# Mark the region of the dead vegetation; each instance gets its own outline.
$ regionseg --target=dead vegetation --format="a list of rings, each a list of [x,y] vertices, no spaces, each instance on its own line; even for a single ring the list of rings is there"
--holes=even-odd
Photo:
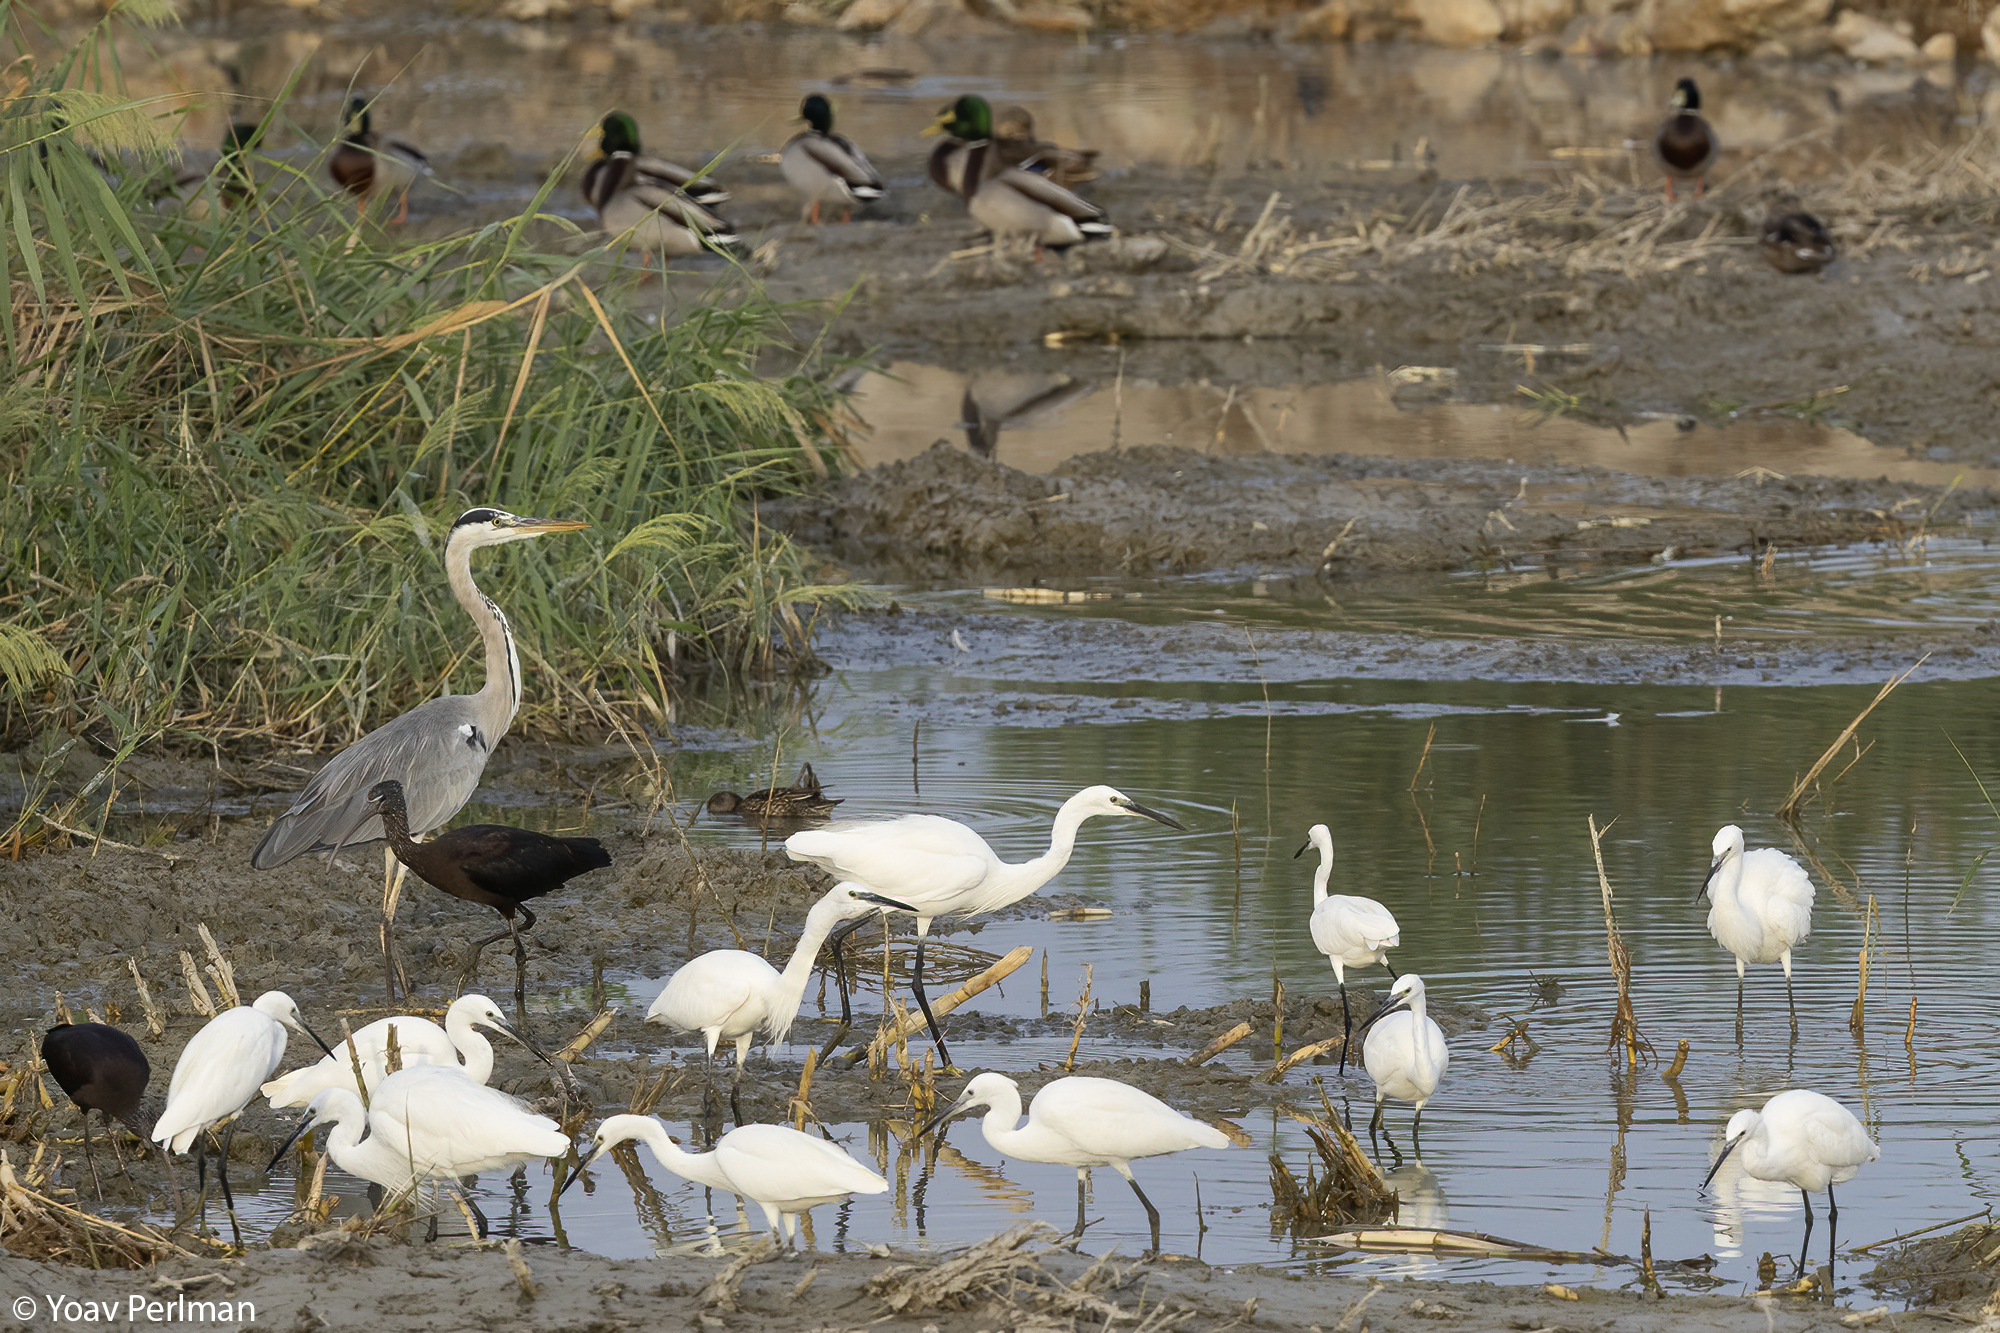
[[[11,1154],[0,1149],[0,1248],[25,1258],[97,1269],[145,1267],[169,1258],[193,1256],[156,1229],[142,1224],[127,1226],[60,1202],[53,1181],[56,1159],[40,1148],[18,1172]]]
[[[1270,1155],[1273,1234],[1288,1233],[1300,1240],[1324,1235],[1330,1227],[1355,1223],[1376,1223],[1395,1217],[1399,1200],[1326,1101],[1322,1087],[1323,1116],[1290,1113],[1302,1125],[1318,1156],[1317,1166],[1308,1158],[1302,1183],[1276,1153]]]
[[[1159,1333],[1193,1318],[1194,1309],[1171,1300],[1147,1306],[1140,1292],[1127,1304],[1110,1298],[1129,1284],[1137,1265],[1119,1267],[1103,1256],[1074,1279],[1065,1280],[1042,1263],[1043,1257],[1070,1249],[1064,1235],[1046,1223],[1031,1221],[959,1251],[935,1264],[897,1264],[870,1278],[866,1288],[896,1314],[977,1309],[1000,1317],[1003,1326],[1025,1329],[1068,1329],[1085,1320],[1094,1327],[1132,1333]]]

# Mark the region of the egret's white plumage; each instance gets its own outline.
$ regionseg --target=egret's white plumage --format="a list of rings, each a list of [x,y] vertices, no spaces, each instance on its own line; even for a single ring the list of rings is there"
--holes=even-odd
[[[947,1067],[951,1062],[922,986],[923,943],[934,917],[993,911],[1035,893],[1063,869],[1072,854],[1078,828],[1093,816],[1138,816],[1181,829],[1173,818],[1149,809],[1106,784],[1080,790],[1063,804],[1054,820],[1049,848],[1042,855],[1021,863],[1002,862],[983,838],[966,824],[940,816],[917,814],[886,820],[843,823],[793,834],[784,844],[790,858],[818,865],[836,876],[903,903],[916,920],[918,942],[912,985]]]
[[[376,1087],[388,1073],[387,1058],[389,1034],[394,1030],[402,1068],[431,1063],[456,1069],[477,1084],[490,1081],[495,1059],[492,1045],[476,1028],[483,1023],[519,1040],[514,1029],[494,1001],[483,995],[471,994],[459,997],[447,1010],[444,1027],[415,1015],[399,1015],[371,1022],[353,1033],[351,1039],[369,1089]],[[309,1105],[319,1092],[338,1086],[359,1094],[347,1040],[317,1062],[265,1083],[260,1090],[274,1109]]]
[[[153,1129],[152,1140],[176,1152],[186,1152],[203,1130],[236,1116],[255,1096],[282,1060],[287,1044],[287,1026],[307,1033],[294,1000],[280,991],[262,993],[252,1005],[232,1007],[213,1018],[188,1042],[174,1068],[165,1105]]]
[[[1809,876],[1794,858],[1772,847],[1745,852],[1742,828],[1727,824],[1715,834],[1712,844],[1713,861],[1702,888],[1712,900],[1706,923],[1713,937],[1735,957],[1739,983],[1739,1011],[1747,963],[1781,962],[1786,976],[1788,1000],[1796,1027],[1796,1011],[1792,999],[1792,949],[1809,936],[1815,891]]]
[[[736,1194],[758,1205],[775,1237],[781,1230],[788,1242],[795,1238],[797,1216],[821,1204],[840,1201],[855,1193],[872,1194],[888,1191],[888,1181],[836,1144],[782,1125],[758,1124],[741,1126],[720,1137],[710,1152],[690,1153],[682,1149],[654,1116],[625,1114],[606,1118],[594,1137],[594,1150],[577,1174],[617,1144],[635,1140],[645,1143],[663,1167],[696,1183]]]
[[[1745,1173],[1757,1179],[1787,1183],[1800,1190],[1807,1224],[1798,1262],[1802,1270],[1813,1221],[1810,1192],[1827,1193],[1830,1229],[1837,1225],[1837,1211],[1832,1186],[1854,1179],[1861,1166],[1878,1159],[1879,1149],[1856,1116],[1837,1101],[1811,1090],[1793,1089],[1774,1094],[1760,1110],[1740,1109],[1728,1121],[1722,1149],[1703,1184],[1705,1188],[1732,1152],[1739,1153]],[[1829,1264],[1835,1238],[1829,1236]]]
[[[752,1041],[761,1033],[770,1041],[782,1041],[790,1030],[821,947],[827,936],[841,923],[888,909],[908,910],[903,904],[847,882],[830,889],[809,910],[803,931],[782,974],[759,955],[745,950],[714,950],[690,960],[670,977],[647,1012],[647,1021],[703,1035],[711,1062],[722,1039],[735,1043],[736,1073],[739,1078]]]
[[[1376,1109],[1370,1123],[1371,1137],[1383,1118],[1385,1097],[1414,1103],[1413,1144],[1420,1154],[1420,1122],[1425,1104],[1432,1098],[1449,1064],[1449,1052],[1442,1028],[1426,1014],[1426,990],[1421,977],[1407,972],[1390,989],[1391,1000],[1364,1024],[1363,1065],[1376,1086]]]
[[[988,1108],[980,1123],[984,1138],[995,1150],[1022,1160],[1072,1166],[1078,1169],[1080,1231],[1084,1188],[1090,1168],[1110,1166],[1129,1183],[1149,1215],[1154,1249],[1159,1247],[1159,1215],[1129,1169],[1130,1161],[1199,1147],[1227,1148],[1230,1140],[1214,1127],[1184,1115],[1146,1092],[1116,1080],[1090,1076],[1067,1076],[1048,1083],[1037,1094],[1022,1125],[1022,1100],[1017,1083],[1003,1075],[987,1071],[971,1079],[951,1107],[933,1121],[933,1126],[980,1105]]]
[[[1310,920],[1310,932],[1317,949],[1328,957],[1335,973],[1343,1011],[1343,1035],[1352,1031],[1344,984],[1344,970],[1387,963],[1387,950],[1400,945],[1399,927],[1392,914],[1380,902],[1366,897],[1328,894],[1333,857],[1330,829],[1324,823],[1311,827],[1307,843],[1295,857],[1311,847],[1320,853],[1313,881],[1314,906]],[[1347,1059],[1346,1039],[1344,1035],[1341,1062],[1343,1072]]]

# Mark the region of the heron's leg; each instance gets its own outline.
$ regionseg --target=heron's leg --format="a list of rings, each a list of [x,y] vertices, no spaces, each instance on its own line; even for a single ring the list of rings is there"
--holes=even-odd
[[[1799,1027],[1794,994],[1790,954],[1788,950],[1780,957],[1783,963],[1787,988],[1787,996],[1790,1019],[1790,1035],[1795,1042],[1799,1034]]]
[[[1151,1235],[1151,1248],[1149,1253],[1157,1255],[1161,1250],[1160,1237],[1161,1218],[1157,1210],[1133,1176],[1127,1170],[1126,1179],[1148,1215]]]
[[[740,1086],[743,1073],[743,1052],[740,1051],[732,1079],[730,1098],[732,1112],[736,1127],[742,1127],[746,1122],[740,1101]]]
[[[839,990],[841,1005],[841,1016],[835,1033],[820,1051],[819,1063],[824,1064],[845,1038],[852,1022],[849,985],[845,970],[843,945],[846,939],[867,922],[865,917],[844,924],[833,932],[828,939],[833,958],[833,969]]]
[[[218,1163],[218,1178],[227,1214],[231,1223],[232,1233],[236,1247],[241,1250],[243,1246],[238,1220],[234,1209],[233,1198],[227,1176],[227,1166],[236,1123],[233,1118],[222,1134]]]
[[[1413,1120],[1413,1153],[1417,1161],[1421,1162],[1421,1152],[1420,1129],[1423,1106],[1419,1104],[1416,1108]]]
[[[1376,1146],[1379,1154],[1379,1145],[1377,1141],[1378,1131],[1382,1123],[1384,1111],[1384,1099],[1378,1090],[1374,1113],[1369,1123],[1369,1127],[1372,1145]]]
[[[920,932],[917,941],[912,984],[914,992],[939,1054],[945,1073],[958,1073],[951,1059],[938,1023],[933,1013],[922,983],[923,960],[926,935]]]
[[[1075,1228],[1072,1235],[1081,1238],[1086,1226],[1086,1197],[1088,1174],[1088,1169],[1080,1167],[1077,1170],[1077,1211]]]
[[[1805,1229],[1798,1258],[1797,1273],[1802,1275],[1805,1267],[1814,1220],[1809,1194],[1802,1188],[1801,1195],[1805,1217]],[[1829,1196],[1831,1201],[1831,1193],[1829,1189]]]
[[[1348,1060],[1348,1050],[1351,1039],[1352,1029],[1348,998],[1345,991],[1343,979],[1337,986],[1342,1004],[1343,1022],[1343,1037],[1338,1076],[1343,1077]]]

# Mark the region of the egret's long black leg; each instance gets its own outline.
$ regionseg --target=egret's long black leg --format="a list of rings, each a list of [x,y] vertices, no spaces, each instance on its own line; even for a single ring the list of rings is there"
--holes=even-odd
[[[1814,1219],[1809,1196],[1805,1190],[1801,1188],[1801,1194],[1805,1218],[1805,1228],[1798,1259],[1797,1274],[1803,1275],[1809,1249],[1810,1235],[1813,1228]]]
[[[1420,1132],[1422,1109],[1421,1105],[1416,1108],[1413,1120],[1413,1154],[1417,1161],[1421,1162],[1421,1149]]]
[[[736,1126],[741,1127],[746,1123],[740,1100],[740,1084],[743,1072],[742,1057],[739,1055],[732,1081],[730,1100]]]
[[[1379,1155],[1379,1144],[1377,1140],[1378,1131],[1382,1123],[1384,1111],[1384,1102],[1382,1096],[1378,1093],[1374,1112],[1369,1123],[1369,1127],[1372,1145],[1376,1147]]]
[[[1400,975],[1395,970],[1392,963],[1391,964],[1385,954],[1382,960],[1383,965],[1390,975],[1393,982],[1400,979]]]
[[[1835,1253],[1837,1234],[1837,1206],[1830,1181],[1827,1189],[1829,1205],[1829,1274],[1831,1274],[1835,1258]]]
[[[1740,963],[1736,1009],[1736,1038],[1740,1048],[1743,1042],[1744,1024],[1744,981]]]
[[[228,1216],[231,1223],[233,1240],[240,1251],[243,1247],[238,1220],[234,1209],[233,1196],[227,1177],[227,1167],[236,1121],[232,1119],[222,1136],[218,1164],[218,1177]]]
[[[1078,1168],[1077,1177],[1077,1212],[1074,1236],[1081,1238],[1086,1226],[1086,1196],[1088,1172],[1086,1168]]]
[[[1342,1005],[1343,1023],[1343,1037],[1338,1076],[1343,1077],[1348,1061],[1348,1049],[1351,1041],[1352,1027],[1348,1000],[1343,981],[1337,985]]]
[[[838,1026],[834,1034],[820,1051],[819,1062],[823,1064],[833,1053],[845,1038],[850,1028],[852,1019],[848,979],[845,970],[843,946],[846,939],[865,923],[866,917],[842,925],[831,934],[828,941],[833,955],[833,969],[837,982],[841,1005],[841,1014]]]
[[[1161,1250],[1160,1235],[1161,1221],[1160,1214],[1134,1178],[1127,1176],[1128,1182],[1148,1214],[1151,1237],[1151,1254],[1157,1255]]]
[[[922,976],[926,937],[921,934],[917,937],[917,943],[912,984],[914,992],[939,1054],[945,1072],[955,1072],[955,1067],[950,1057],[939,1025],[934,1015],[923,987]]]
[[[1795,1041],[1798,1036],[1799,1028],[1792,978],[1788,967],[1786,973],[1787,996],[1790,1015],[1790,1034]]]

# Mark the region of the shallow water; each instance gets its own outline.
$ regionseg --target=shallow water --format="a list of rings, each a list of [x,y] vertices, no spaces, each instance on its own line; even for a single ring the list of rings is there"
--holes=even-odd
[[[1796,957],[1800,1037],[1790,1040],[1778,967],[1753,968],[1737,1045],[1729,957],[1708,937],[1696,898],[1716,826],[1740,821],[1754,844],[1792,845],[1769,812],[1875,686],[1612,686],[1342,679],[1336,660],[1318,678],[1271,681],[1274,696],[1327,705],[1268,718],[1254,673],[1134,667],[1112,686],[1012,677],[980,655],[950,655],[931,668],[846,661],[819,693],[817,731],[785,736],[782,767],[807,757],[855,816],[923,809],[968,819],[1010,860],[1037,853],[1055,804],[1076,787],[1106,780],[1181,817],[1190,831],[1095,821],[1052,890],[1113,908],[1108,921],[991,921],[968,941],[995,954],[1022,943],[1048,953],[1053,1009],[1073,999],[1087,963],[1099,1002],[1130,1003],[1149,978],[1154,1011],[1268,996],[1274,972],[1293,994],[1331,987],[1306,933],[1311,862],[1291,859],[1312,821],[1334,828],[1337,888],[1379,896],[1403,924],[1397,968],[1421,972],[1436,997],[1484,1007],[1495,1021],[1453,1041],[1453,1065],[1427,1115],[1414,1209],[1424,1220],[1569,1250],[1634,1254],[1647,1209],[1659,1258],[1713,1254],[1724,1285],[1753,1286],[1756,1255],[1795,1253],[1801,1224],[1795,1193],[1723,1176],[1711,1197],[1696,1192],[1727,1114],[1790,1085],[1812,1086],[1852,1106],[1882,1143],[1884,1159],[1840,1190],[1842,1243],[1863,1243],[1979,1209],[2000,1181],[1987,1084],[1971,1054],[1996,1038],[1981,942],[1994,923],[1990,872],[1976,865],[2000,832],[1952,743],[1987,777],[2000,759],[1978,722],[1993,702],[1989,683],[1906,684],[1862,730],[1872,749],[1808,809],[1805,848],[1822,863],[1814,935]],[[1317,1249],[1270,1236],[1267,1153],[1303,1169],[1304,1142],[1287,1115],[1258,1109],[1238,1118],[1253,1147],[1145,1162],[1137,1172],[1167,1218],[1167,1246],[1218,1261],[1323,1262]],[[1035,1215],[1066,1224],[1075,1207],[1069,1171],[1004,1161],[966,1124],[951,1133],[958,1154],[932,1175],[919,1208],[857,1199],[846,1227],[854,1239],[946,1242],[980,1237],[1020,1216],[1020,1189],[1032,1191]],[[1651,1063],[1629,1074],[1604,1049],[1613,998],[1586,817],[1610,824],[1603,851],[1635,970],[1638,1019],[1663,1059],[1685,1038],[1693,1050],[1676,1088]],[[1350,1271],[1624,1283],[1632,1273],[1502,1260],[1370,1256]],[[630,1193],[618,1181],[564,1215],[574,1244],[632,1253]],[[1038,711],[1016,726],[1007,710],[1103,693],[1156,703],[1140,721],[1051,726]],[[1108,1175],[1096,1185],[1091,1246],[1143,1247],[1145,1219],[1121,1182]],[[770,765],[769,751],[678,756],[684,789],[749,784]],[[961,1066],[1019,1069],[1062,1060],[1064,1040],[956,1044]],[[1708,606],[1748,617],[1763,600],[1754,572],[1739,565],[1705,570]],[[1309,1105],[1314,1075],[1366,1120],[1368,1082],[1314,1066],[1287,1079],[1297,1105]],[[1867,1021],[1860,1037],[1847,1028],[1868,897],[1877,901]],[[982,1011],[1030,1016],[1041,1012],[1034,965],[976,1003]],[[1094,603],[1090,615],[1182,616],[1206,589],[1183,587],[1150,603]],[[1588,590],[1554,587],[1572,635],[1613,632]],[[1540,1050],[1523,1060],[1488,1052],[1513,1017],[1527,1017]],[[1004,639],[1009,619],[1071,613],[1008,607],[967,623],[976,643]],[[1220,1057],[1247,1075],[1269,1064],[1268,1030]],[[697,838],[750,844],[754,830],[697,824]],[[1886,556],[1875,595],[1887,603],[1901,574]],[[1242,821],[1241,889],[1229,830],[1232,805]],[[1408,1109],[1387,1122],[1407,1155]],[[1911,997],[1919,999],[1914,1044],[1903,1044]],[[653,1178],[692,1210],[691,1190]],[[1146,1054],[1088,1043],[1085,1055]]]

